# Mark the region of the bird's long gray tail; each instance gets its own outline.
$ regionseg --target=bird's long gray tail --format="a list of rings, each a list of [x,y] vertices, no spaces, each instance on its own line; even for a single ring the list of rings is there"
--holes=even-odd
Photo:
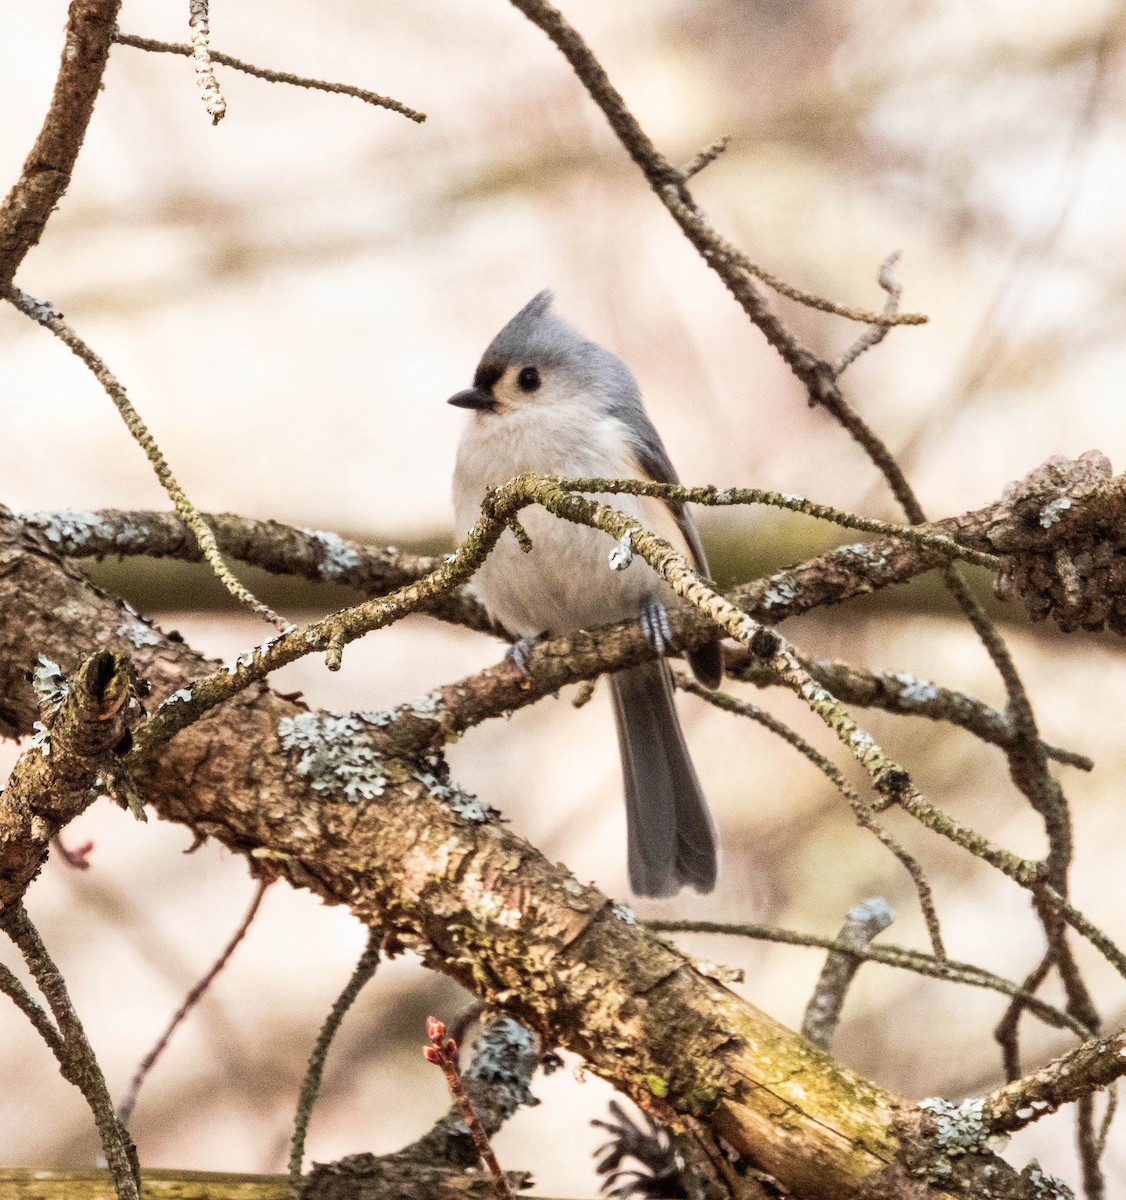
[[[706,893],[714,889],[718,867],[716,830],[692,764],[675,710],[671,673],[666,661],[660,660],[624,670],[610,677],[623,771],[627,819],[628,864],[632,891],[639,896],[672,896],[686,885]]]

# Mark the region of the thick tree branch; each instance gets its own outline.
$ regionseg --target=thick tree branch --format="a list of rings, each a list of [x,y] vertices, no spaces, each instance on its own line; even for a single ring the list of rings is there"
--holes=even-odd
[[[701,1118],[743,1155],[809,1198],[854,1195],[867,1177],[895,1159],[897,1100],[843,1068],[694,968],[690,961],[640,928],[629,915],[497,824],[415,758],[369,753],[361,768],[377,787],[350,795],[342,780],[355,777],[356,761],[347,758],[333,788],[326,776],[307,773],[282,746],[284,722],[303,716],[297,705],[257,685],[234,696],[222,710],[183,730],[150,761],[139,764],[138,787],[158,812],[251,857],[259,867],[353,910],[370,927],[386,927],[402,944],[544,1036],[583,1055],[595,1070],[665,1120],[677,1111]],[[78,647],[126,642],[130,615],[58,561],[43,538],[7,516],[0,524],[0,698],[17,721],[29,727],[35,707],[20,667],[42,650],[66,660]],[[160,696],[169,695],[207,666],[193,651],[154,632],[153,644],[137,645],[133,656]]]
[[[365,924],[388,927],[404,945],[544,1036],[583,1055],[595,1070],[651,1109],[694,1113],[710,1122],[736,1149],[811,1198],[847,1194],[894,1155],[894,1098],[815,1051],[798,1037],[695,970],[689,960],[641,929],[593,888],[584,887],[517,837],[454,800],[409,758],[379,760],[383,790],[378,799],[349,801],[342,792],[315,791],[280,745],[279,724],[303,710],[260,686],[235,696],[224,710],[183,731],[139,772],[138,787],[160,814],[220,841],[333,903],[346,903]],[[0,521],[0,698],[12,712],[33,713],[21,667],[42,650],[67,662],[77,647],[121,643],[125,610],[82,584],[37,538],[10,519]],[[158,638],[157,644],[135,647],[137,666],[164,697],[207,665],[184,644]]]

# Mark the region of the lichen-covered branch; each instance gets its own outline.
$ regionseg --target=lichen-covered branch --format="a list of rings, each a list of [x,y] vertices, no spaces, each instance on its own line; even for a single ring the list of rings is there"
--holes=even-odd
[[[802,659],[809,673],[843,702],[856,707],[873,707],[895,714],[947,722],[964,729],[985,742],[1006,749],[1013,745],[1016,734],[1008,714],[964,693],[903,671],[867,671],[845,661]],[[746,652],[735,651],[725,655],[725,672],[732,677],[763,687],[776,685],[774,677]],[[1084,771],[1091,771],[1095,764],[1086,756],[1044,743],[1045,752],[1049,758]]]
[[[139,1200],[139,1166],[128,1130],[116,1117],[102,1071],[71,1000],[65,982],[19,900],[0,910],[0,927],[18,948],[54,1016],[59,1035],[57,1039],[46,1039],[57,1058],[62,1076],[81,1092],[93,1115],[118,1200]]]
[[[829,953],[804,1015],[801,1033],[813,1043],[826,1051],[830,1049],[848,989],[862,962],[846,950],[834,950]],[[882,897],[874,897],[854,905],[838,935],[838,941],[851,948],[867,946],[876,936],[891,924],[893,918],[889,905]]]
[[[250,856],[261,869],[350,907],[367,925],[385,927],[404,945],[548,1039],[584,1055],[591,1067],[655,1113],[693,1113],[747,1158],[811,1198],[856,1194],[865,1178],[896,1159],[895,1099],[850,1073],[695,970],[690,961],[641,930],[628,916],[490,819],[486,808],[441,781],[438,765],[416,755],[378,753],[378,725],[370,739],[339,718],[340,741],[329,741],[332,722],[256,685],[235,694],[222,715],[207,716],[138,762],[138,787],[157,812]],[[0,513],[0,699],[16,728],[29,729],[37,708],[19,667],[39,650],[67,659],[79,646],[120,643],[127,613],[58,562],[43,536]],[[154,633],[153,643],[135,647],[135,661],[160,698],[177,690],[205,665],[188,647]],[[439,704],[428,719],[442,721]]]
[[[1012,1133],[1067,1103],[1074,1102],[1114,1083],[1126,1074],[1126,1030],[1111,1035],[1094,1037],[1036,1071],[991,1093],[984,1098],[983,1119],[993,1133]]]
[[[258,520],[231,514],[201,514],[224,556],[276,574],[352,588],[372,596],[382,595],[428,575],[440,565],[439,557],[409,554],[394,547],[372,547],[331,532],[294,527],[271,520]],[[165,558],[194,563],[205,561],[198,543],[175,512],[144,511],[105,510],[27,513],[20,515],[27,525],[39,530],[59,553],[69,557],[102,559],[107,556]],[[463,590],[439,598],[428,613],[483,632],[495,630],[482,606]]]
[[[863,1177],[894,1156],[894,1098],[812,1049],[808,1044],[694,969],[690,961],[627,919],[606,899],[443,786],[419,759],[369,754],[366,760],[343,757],[335,789],[324,776],[300,773],[301,753],[283,749],[279,727],[304,715],[300,706],[258,686],[237,694],[224,712],[195,723],[139,765],[137,787],[157,812],[252,858],[260,870],[280,875],[334,903],[345,903],[368,926],[385,926],[405,946],[554,1043],[573,1049],[621,1089],[655,1111],[696,1113],[743,1154],[814,1200],[854,1191]],[[36,709],[20,666],[40,651],[58,656],[66,666],[78,647],[120,643],[124,609],[86,586],[54,558],[44,540],[0,514],[0,700],[20,727],[29,729]],[[188,646],[158,636],[156,645],[136,646],[133,659],[159,698],[175,692],[205,667]],[[348,795],[345,782],[365,771],[374,787]]]
[[[161,449],[130,400],[124,387],[100,357],[65,321],[49,302],[40,301],[17,288],[0,286],[0,298],[6,299],[27,316],[51,332],[86,365],[115,406],[130,434],[144,452],[159,482],[172,501],[181,519],[194,535],[204,559],[225,588],[242,604],[280,629],[290,628],[288,623],[251,594],[237,579],[223,560],[211,530],[173,475]]]

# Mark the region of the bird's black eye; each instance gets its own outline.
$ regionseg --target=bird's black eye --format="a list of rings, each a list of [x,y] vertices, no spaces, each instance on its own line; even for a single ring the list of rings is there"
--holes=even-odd
[[[530,393],[536,391],[541,385],[541,378],[538,369],[532,366],[528,366],[521,369],[517,377],[517,385],[522,391]]]

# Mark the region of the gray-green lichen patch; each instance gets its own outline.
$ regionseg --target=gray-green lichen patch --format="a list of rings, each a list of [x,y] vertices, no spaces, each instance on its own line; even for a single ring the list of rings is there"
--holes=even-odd
[[[450,809],[459,816],[476,823],[482,823],[493,819],[497,814],[496,810],[476,796],[456,785],[452,785],[439,779],[435,774],[427,771],[418,771],[413,777],[426,787],[428,795]]]
[[[790,605],[797,599],[798,593],[796,588],[792,582],[782,581],[777,581],[767,588],[762,597],[762,607],[768,610],[773,607]]]
[[[121,623],[116,630],[116,634],[127,639],[134,647],[153,646],[158,645],[160,640],[156,633],[146,625],[136,620],[129,620]]]
[[[477,1044],[471,1064],[464,1074],[467,1079],[479,1079],[489,1084],[491,1095],[496,1101],[506,1119],[521,1105],[533,1106],[539,1103],[527,1087],[539,1062],[533,1035],[511,1017],[503,1016],[498,1018],[485,1030]]]
[[[320,575],[326,579],[332,580],[359,566],[362,561],[361,555],[354,549],[346,545],[342,538],[335,533],[308,529],[301,530],[318,543],[322,550],[322,558],[318,568]]]
[[[980,1098],[970,1098],[957,1105],[941,1097],[931,1097],[920,1101],[918,1107],[932,1115],[932,1136],[936,1145],[948,1159],[972,1152],[993,1151],[1006,1142],[1007,1138],[991,1135],[984,1119],[984,1100]]]
[[[368,744],[364,735],[365,722],[360,715],[324,711],[303,713],[278,721],[277,732],[280,744],[285,750],[299,754],[296,771],[307,780],[314,792],[337,796],[352,802],[381,796],[387,783],[382,756]]]
[[[635,925],[637,922],[637,918],[632,909],[622,903],[617,903],[612,907],[611,912],[614,917],[628,925]]]
[[[916,677],[906,672],[896,672],[890,676],[900,687],[898,698],[901,704],[908,706],[921,705],[937,700],[938,696],[938,690],[934,684]]]
[[[1073,1200],[1073,1194],[1069,1187],[1059,1177],[1045,1173],[1034,1158],[1021,1172],[1021,1179],[1029,1184],[1031,1196],[1038,1200]]]
[[[32,683],[38,697],[41,711],[45,709],[52,713],[57,713],[69,692],[69,685],[59,665],[42,654],[38,654],[32,673]]]
[[[1047,504],[1040,514],[1039,523],[1046,530],[1058,522],[1063,512],[1072,506],[1072,500],[1065,496],[1057,499]]]
[[[888,558],[871,543],[858,542],[839,547],[837,553],[849,554],[859,560],[861,564],[879,568],[887,567]]]
[[[373,712],[361,712],[353,715],[373,726],[382,727],[389,725],[400,716],[408,714],[424,720],[440,721],[445,711],[445,705],[441,692],[434,690],[421,698],[401,704],[392,709]]]
[[[42,721],[35,721],[33,724],[33,736],[30,745],[39,747],[44,758],[50,756],[50,736],[47,728]]]

